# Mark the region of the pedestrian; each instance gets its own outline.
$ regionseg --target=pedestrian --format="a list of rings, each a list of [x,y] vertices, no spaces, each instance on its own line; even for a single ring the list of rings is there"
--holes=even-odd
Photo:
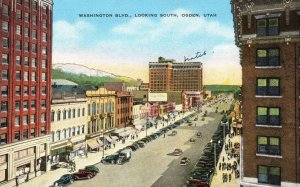
[[[74,171],[76,171],[76,163],[74,161]]]
[[[225,159],[223,155],[222,161],[224,162],[224,158]]]
[[[85,152],[86,158],[88,158],[88,152],[87,151]]]
[[[164,139],[165,137],[165,132],[164,134]]]
[[[115,142],[113,145],[115,149]]]
[[[229,182],[231,182],[231,174],[229,174]]]
[[[221,163],[219,163],[219,170],[221,170]]]

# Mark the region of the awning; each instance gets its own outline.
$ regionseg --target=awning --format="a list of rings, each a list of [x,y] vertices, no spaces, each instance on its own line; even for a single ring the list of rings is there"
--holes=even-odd
[[[153,120],[149,120],[149,122],[153,124],[153,125],[157,123]]]
[[[103,142],[99,139],[97,139],[97,141],[99,145],[99,146],[103,146]]]
[[[143,124],[138,124],[140,125],[135,125],[135,127],[137,130],[141,130],[144,126]]]
[[[73,151],[76,151],[85,147],[85,143],[80,143],[73,146]]]
[[[88,146],[92,149],[95,149],[100,147],[99,143],[96,141],[96,139],[92,140],[91,140],[87,142]]]
[[[105,137],[106,140],[111,143],[112,142],[114,141],[108,136],[109,137]]]
[[[168,118],[165,114],[163,117],[165,120],[168,120]]]
[[[117,141],[119,138],[116,136],[111,136],[111,138],[113,141]]]

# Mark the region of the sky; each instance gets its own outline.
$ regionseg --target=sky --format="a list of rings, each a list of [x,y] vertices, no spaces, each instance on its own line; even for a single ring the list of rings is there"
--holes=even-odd
[[[136,79],[140,78],[148,83],[148,63],[157,61],[160,56],[180,62],[184,62],[184,57],[189,58],[195,57],[197,52],[201,53],[206,52],[206,55],[193,60],[203,62],[203,76],[204,84],[230,84],[241,85],[241,67],[239,61],[239,51],[234,42],[234,34],[232,17],[230,4],[229,0],[212,0],[208,1],[204,0],[91,0],[87,1],[71,0],[54,0],[53,13],[53,63],[73,63],[80,64],[106,71],[119,75],[132,77]],[[80,17],[79,14],[112,14],[114,17]],[[139,14],[157,14],[157,17],[138,17]],[[197,14],[201,17],[183,17],[188,14]],[[160,16],[161,13],[167,15],[174,14],[178,17],[168,17]],[[123,15],[128,15],[128,17],[117,17],[116,14]],[[205,13],[212,16],[205,17]]]

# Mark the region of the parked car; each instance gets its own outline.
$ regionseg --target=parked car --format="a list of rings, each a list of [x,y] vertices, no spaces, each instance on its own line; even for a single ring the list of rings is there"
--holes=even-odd
[[[189,164],[190,163],[190,159],[186,158],[188,157],[183,157],[180,162],[181,163],[179,164],[184,166]]]
[[[120,164],[124,164],[124,163],[129,161],[131,158],[131,152],[132,154],[131,150],[127,149],[123,150],[119,153],[119,156],[117,160],[117,164],[122,165]]]
[[[58,180],[54,182],[54,186],[57,187],[62,187],[70,183],[72,184],[74,181],[73,175],[71,174],[66,174],[62,176],[61,176],[59,180],[58,178]]]
[[[183,151],[180,149],[175,149],[173,152],[168,154],[168,155],[175,156],[179,156],[183,154]]]
[[[196,179],[189,179],[185,182],[189,185],[193,185],[195,187],[209,187],[209,185],[205,183],[200,180]]]
[[[137,150],[136,146],[132,145],[128,145],[130,146],[125,147],[133,151],[136,151]]]
[[[118,157],[119,159],[119,154],[118,153],[114,153],[114,154],[107,156],[101,160],[101,163],[106,164],[116,164]]]
[[[78,172],[74,173],[73,172],[73,177],[75,180],[88,179],[89,179],[95,176],[92,172],[82,169],[79,169]]]
[[[95,175],[100,172],[99,168],[95,167],[97,166],[91,165],[87,165],[89,166],[85,166],[85,170],[86,170],[94,174]]]
[[[173,136],[177,135],[177,131],[173,130],[169,135],[169,136]]]
[[[192,138],[190,138],[189,142],[191,143],[195,143],[196,141],[196,139]]]
[[[197,138],[201,138],[202,137],[202,133],[201,132],[197,132],[196,136]]]

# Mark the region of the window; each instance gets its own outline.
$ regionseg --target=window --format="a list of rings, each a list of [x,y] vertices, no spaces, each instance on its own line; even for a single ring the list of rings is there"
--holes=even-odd
[[[35,115],[34,114],[30,116],[30,123],[33,124],[35,123]]]
[[[85,116],[85,108],[82,108],[82,116]]]
[[[43,28],[47,28],[47,23],[46,19],[43,19],[42,22],[42,26]]]
[[[27,101],[23,101],[23,110],[28,110],[28,101],[26,100]]]
[[[62,130],[63,138],[61,139],[66,139],[67,138],[67,134],[66,129],[64,129]]]
[[[37,52],[37,49],[36,44],[32,44],[32,52],[35,53]]]
[[[42,100],[41,103],[41,108],[46,108],[46,100]]]
[[[29,75],[27,71],[25,71],[24,74],[24,81],[28,81],[29,79]]]
[[[21,86],[16,86],[15,89],[15,93],[17,96],[21,95]]]
[[[80,109],[77,109],[77,117],[80,117],[81,111],[80,113]]]
[[[3,134],[1,135],[0,136],[0,143],[1,145],[6,144],[7,144],[7,134]]]
[[[92,115],[91,114],[90,109],[91,105],[89,103],[88,106],[88,116]]]
[[[2,70],[2,80],[8,80],[8,70]]]
[[[20,25],[16,25],[16,33],[17,35],[21,35],[22,32],[21,27]]]
[[[63,112],[63,118],[65,121],[67,112],[65,109]]]
[[[29,52],[29,43],[27,42],[25,42],[24,47],[25,52]]]
[[[47,48],[46,47],[42,47],[42,53],[43,55],[47,55]]]
[[[43,86],[41,88],[41,93],[42,95],[46,95],[46,88],[47,87]]]
[[[46,127],[41,127],[41,134],[42,136],[46,135]]]
[[[4,21],[2,21],[2,31],[6,32],[10,31],[9,30],[8,22]]]
[[[32,58],[31,61],[31,65],[32,67],[36,67],[36,58]]]
[[[47,34],[46,33],[42,33],[42,40],[43,42],[47,42]]]
[[[16,65],[21,65],[21,57],[20,56],[16,56]]]
[[[47,65],[46,60],[42,60],[42,68],[46,68]]]
[[[15,109],[16,111],[20,111],[20,101],[15,101]]]
[[[31,109],[35,109],[36,107],[36,103],[33,99],[31,102]]]
[[[24,115],[23,118],[23,125],[27,125],[28,123],[28,115]]]
[[[3,112],[7,112],[8,108],[8,102],[6,101],[2,101],[1,104],[1,111]]]
[[[23,140],[27,140],[28,138],[28,133],[25,129],[25,131],[23,131]]]
[[[17,11],[17,17],[18,19],[22,19],[22,14],[21,10],[17,9],[16,13]]]
[[[50,138],[51,142],[54,142],[54,132],[51,132]]]
[[[32,86],[31,89],[31,95],[35,95],[36,91],[35,90],[35,86]]]
[[[80,135],[80,130],[81,130],[79,125],[77,128],[77,135]]]
[[[277,18],[271,18],[267,19],[258,19],[257,22],[257,36],[270,36],[279,35],[279,19]]]
[[[265,166],[259,165],[258,165],[258,181],[259,183],[263,183],[277,185],[281,185],[281,171],[280,167]]]
[[[54,122],[55,114],[55,112],[53,111],[51,111],[51,122]]]
[[[76,110],[74,109],[71,111],[73,112],[73,116],[71,117],[75,118],[76,116]]]
[[[35,136],[35,129],[30,129],[30,138],[34,138]]]
[[[85,125],[83,125],[82,128],[82,135],[85,131]]]
[[[30,21],[30,17],[29,13],[26,12],[25,15],[25,19],[24,17],[25,21],[25,22],[29,22]]]
[[[71,109],[69,109],[68,114],[68,119],[71,119]]]
[[[15,116],[15,126],[19,126],[20,124],[20,116]]]
[[[60,121],[61,117],[61,111],[58,111],[57,114],[57,120]]]
[[[279,66],[280,64],[280,52],[278,48],[276,49],[258,49],[257,52],[257,58],[256,65],[259,66]]]
[[[16,80],[21,80],[21,71],[17,70],[19,71],[16,71]]]
[[[2,44],[3,48],[8,48],[9,46],[9,39],[7,37],[3,37],[2,40]]]
[[[47,114],[43,113],[41,115],[41,122],[46,122],[46,115]]]
[[[257,139],[257,153],[273,155],[279,155],[281,154],[280,143],[280,138],[276,137],[272,137],[258,136]]]
[[[32,15],[32,24],[35,25],[37,24],[37,17],[34,15]]]
[[[15,132],[14,135],[14,142],[20,141],[20,133],[19,132]]]
[[[9,59],[8,54],[2,54],[2,64],[8,64],[9,63]]]
[[[17,0],[18,5],[19,4],[22,4],[22,0]]]
[[[25,6],[28,7],[29,7],[29,0],[25,0]]]
[[[24,57],[24,66],[29,66],[29,58],[28,57]]]
[[[42,81],[45,82],[46,80],[46,73],[42,73]]]
[[[280,123],[280,108],[274,107],[275,108],[267,107],[257,107],[257,124],[268,125],[279,125]]]
[[[3,4],[2,7],[2,15],[4,16],[8,16],[9,15],[8,6],[8,5]]]
[[[280,79],[278,78],[258,78],[257,81],[257,95],[268,96],[279,96],[280,94]]]
[[[24,35],[25,37],[29,37],[29,28],[25,28],[24,31]]]
[[[8,118],[4,117],[0,119],[2,120],[1,121],[0,128],[6,128],[8,124],[7,123],[7,119]]]
[[[72,129],[72,136],[75,136],[76,134],[76,130],[74,126]]]
[[[1,86],[1,96],[7,96],[8,94],[8,86]]]
[[[56,134],[56,140],[58,140],[59,142],[60,138],[60,131],[57,131]]]
[[[43,14],[47,14],[48,11],[47,6],[43,6],[42,10],[43,12]]]
[[[16,42],[16,50],[21,50],[21,42],[22,41],[18,40]]]
[[[31,79],[32,81],[36,81],[36,73],[35,72],[31,72]]]
[[[37,2],[33,0],[32,1],[32,8],[33,10],[37,10]]]
[[[24,94],[26,97],[29,93],[28,90],[28,86],[24,86],[23,89]]]
[[[96,103],[93,103],[92,106],[92,115],[95,115],[96,113]]]

